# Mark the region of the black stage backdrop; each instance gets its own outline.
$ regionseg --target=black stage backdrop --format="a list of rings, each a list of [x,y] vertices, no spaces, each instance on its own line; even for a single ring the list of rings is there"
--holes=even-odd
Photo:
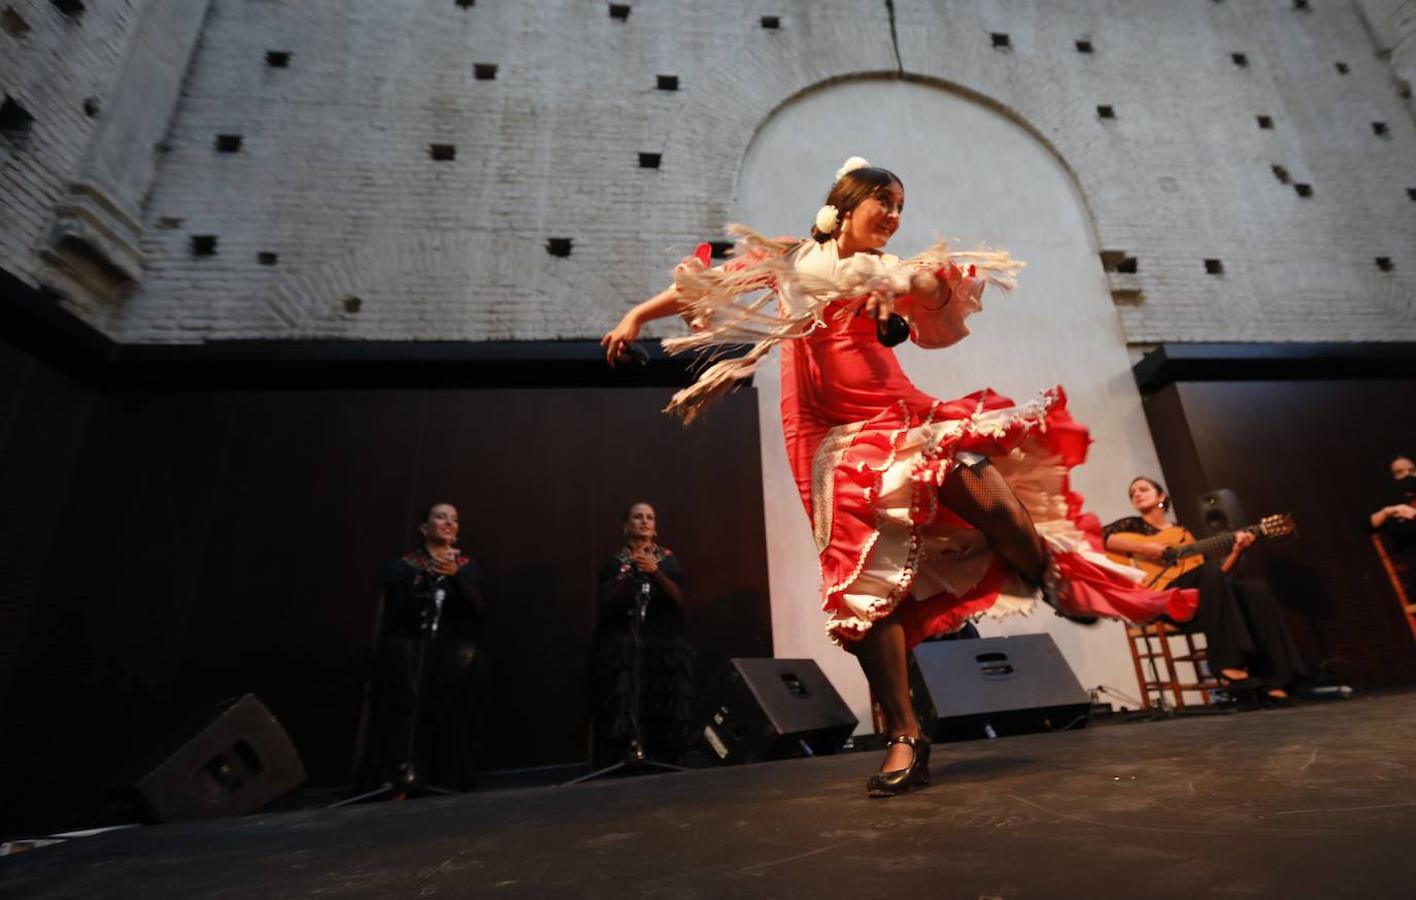
[[[98,389],[0,340],[0,766],[5,784],[0,826],[6,833],[82,823],[100,787],[127,758],[181,719],[213,700],[254,691],[290,731],[315,784],[343,784],[349,775],[385,564],[407,546],[415,513],[432,501],[453,501],[462,513],[462,547],[481,563],[488,578],[487,641],[493,677],[482,769],[570,763],[586,758],[588,673],[597,566],[618,548],[623,510],[634,500],[649,499],[658,509],[663,542],[681,555],[688,582],[688,625],[706,679],[727,657],[772,655],[755,392],[740,390],[688,430],[661,413],[669,388],[387,389]]]
[[[1181,381],[1146,396],[1145,409],[1179,518],[1201,536],[1195,499],[1206,490],[1227,487],[1237,492],[1251,521],[1274,512],[1293,512],[1299,528],[1297,536],[1257,545],[1245,558],[1241,575],[1268,578],[1285,610],[1300,646],[1318,675],[1368,688],[1416,684],[1416,646],[1363,526],[1371,511],[1392,501],[1388,460],[1397,453],[1416,454],[1416,379],[1366,379],[1319,381]]]

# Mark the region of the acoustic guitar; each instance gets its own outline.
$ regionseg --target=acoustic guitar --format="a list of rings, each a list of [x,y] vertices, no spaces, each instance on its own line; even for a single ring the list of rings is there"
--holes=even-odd
[[[1274,514],[1262,518],[1258,524],[1233,531],[1226,532],[1198,541],[1181,525],[1172,525],[1153,535],[1119,532],[1148,543],[1162,544],[1167,548],[1163,559],[1159,562],[1107,550],[1107,556],[1117,562],[1140,569],[1146,574],[1142,583],[1151,588],[1164,589],[1181,576],[1203,565],[1205,556],[1217,552],[1227,552],[1233,545],[1239,533],[1246,532],[1261,538],[1275,538],[1293,534],[1297,526],[1289,514]]]

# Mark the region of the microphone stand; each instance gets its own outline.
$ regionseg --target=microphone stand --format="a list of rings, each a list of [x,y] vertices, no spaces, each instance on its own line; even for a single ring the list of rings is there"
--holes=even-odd
[[[410,723],[402,761],[393,779],[369,791],[329,804],[329,809],[377,799],[403,799],[416,796],[441,795],[454,795],[460,792],[424,783],[418,777],[414,762],[417,755],[419,722],[421,718],[426,656],[428,646],[436,636],[446,595],[446,576],[427,572],[432,581],[433,591],[425,597],[419,613],[419,635],[416,647],[413,674],[413,700]]]
[[[686,771],[684,767],[652,759],[646,753],[639,717],[641,693],[641,680],[643,651],[641,629],[646,619],[652,590],[648,575],[637,573],[638,588],[634,605],[630,612],[630,630],[633,646],[633,662],[631,670],[630,741],[623,760],[567,782],[560,786],[568,786],[608,776],[627,769],[633,774],[642,774],[651,771]]]

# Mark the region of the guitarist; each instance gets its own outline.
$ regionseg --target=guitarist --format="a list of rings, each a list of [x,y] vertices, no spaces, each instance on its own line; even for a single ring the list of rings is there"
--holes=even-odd
[[[1192,621],[1174,624],[1183,632],[1204,632],[1207,642],[1209,665],[1222,684],[1237,690],[1262,690],[1271,700],[1286,701],[1291,683],[1306,675],[1306,668],[1291,635],[1283,613],[1266,582],[1235,579],[1230,574],[1247,547],[1257,540],[1252,533],[1242,531],[1235,533],[1233,546],[1221,561],[1210,560],[1175,579],[1171,586],[1199,589],[1199,607]],[[1166,516],[1171,502],[1161,483],[1143,476],[1132,479],[1128,497],[1139,515],[1120,519],[1106,526],[1103,532],[1106,550],[1164,566],[1167,544],[1153,539],[1163,531],[1170,530],[1175,539],[1171,546],[1195,542],[1194,536],[1183,528],[1173,526]]]

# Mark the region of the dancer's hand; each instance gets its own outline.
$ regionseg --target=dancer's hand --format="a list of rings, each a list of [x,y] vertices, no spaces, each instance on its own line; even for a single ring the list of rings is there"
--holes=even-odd
[[[628,354],[630,346],[638,336],[639,330],[639,324],[632,315],[626,315],[615,328],[603,336],[600,343],[605,349],[607,363],[613,367]]]
[[[887,294],[878,291],[872,293],[868,296],[864,307],[865,313],[880,322],[884,322],[888,320],[894,309],[894,298]]]

